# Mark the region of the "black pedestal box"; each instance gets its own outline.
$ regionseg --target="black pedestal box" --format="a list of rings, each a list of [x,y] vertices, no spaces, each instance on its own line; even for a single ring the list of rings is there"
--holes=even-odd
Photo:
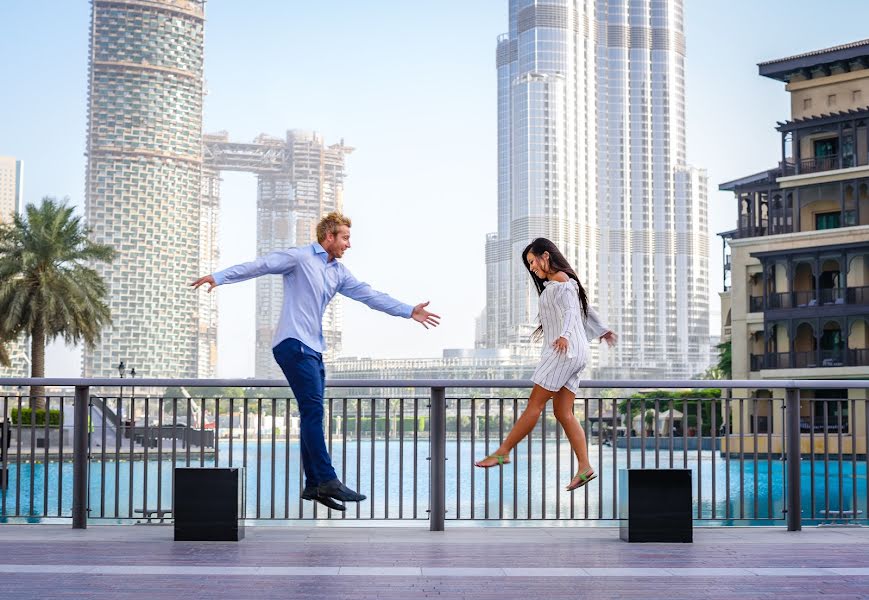
[[[619,473],[619,495],[620,539],[630,542],[664,542],[691,543],[693,539],[691,470],[687,469],[621,469]]]
[[[238,541],[244,538],[244,524],[241,520],[244,498],[244,468],[197,468],[175,467],[174,472],[174,495],[173,508],[175,541]]]

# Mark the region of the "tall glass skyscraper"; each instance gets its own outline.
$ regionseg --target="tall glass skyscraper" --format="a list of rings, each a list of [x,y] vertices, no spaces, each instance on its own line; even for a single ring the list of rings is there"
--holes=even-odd
[[[202,113],[204,41],[204,0],[92,0],[89,75],[86,193],[85,214],[95,241],[112,245],[119,253],[113,265],[95,265],[108,284],[113,325],[105,330],[95,349],[83,352],[83,376],[100,377],[113,376],[121,359],[147,377],[186,377],[209,376],[208,360],[199,361],[200,295],[189,290],[189,283],[202,272],[202,191]],[[214,219],[205,214],[205,223]]]
[[[532,237],[549,237],[565,252],[606,321],[622,337],[615,350],[602,352],[595,366],[602,377],[687,377],[704,369],[708,339],[708,256],[705,173],[686,165],[684,68],[685,54],[682,0],[510,0],[510,32],[499,39],[497,48],[499,153],[498,231],[487,238],[487,346],[523,345],[536,324],[536,295],[518,255]]]
[[[594,4],[591,0],[542,3],[531,0],[511,0],[509,33],[500,37],[497,48],[498,92],[498,231],[489,235],[486,244],[487,284],[486,336],[490,347],[508,347],[523,354],[528,349],[528,337],[536,327],[537,295],[519,258],[523,248],[533,237],[547,236],[563,251],[585,285],[595,289],[597,280],[598,205],[591,201],[597,189],[597,125],[595,117]]]

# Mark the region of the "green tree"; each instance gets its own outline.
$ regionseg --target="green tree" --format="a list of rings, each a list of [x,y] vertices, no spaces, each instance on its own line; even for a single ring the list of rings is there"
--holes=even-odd
[[[0,339],[12,339],[23,333],[31,337],[31,376],[35,378],[45,377],[45,344],[59,337],[69,344],[83,343],[92,347],[105,326],[111,323],[110,310],[106,302],[107,291],[106,284],[96,271],[86,264],[96,261],[111,262],[116,254],[110,246],[93,242],[88,238],[89,232],[66,202],[45,196],[39,206],[27,204],[24,215],[15,215],[13,223],[0,226]],[[35,408],[44,408],[44,386],[32,386],[30,392]]]
[[[618,403],[618,412],[626,416],[626,425],[630,427],[634,419],[641,411],[645,411],[645,422],[650,426],[654,420],[654,412],[657,400],[657,409],[663,413],[671,407],[683,413],[683,427],[696,427],[698,408],[699,403],[702,422],[702,435],[710,435],[712,418],[712,399],[717,400],[721,398],[721,389],[679,390],[658,390],[636,393]],[[627,415],[628,409],[628,400],[630,400],[630,415]]]

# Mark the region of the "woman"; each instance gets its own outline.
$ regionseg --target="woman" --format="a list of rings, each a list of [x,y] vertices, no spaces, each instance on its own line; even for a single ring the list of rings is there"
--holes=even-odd
[[[611,346],[615,345],[617,336],[601,323],[596,312],[588,306],[586,293],[577,276],[562,254],[552,242],[544,238],[537,238],[523,250],[522,259],[538,291],[540,325],[531,338],[543,337],[544,342],[541,359],[532,377],[534,385],[526,408],[506,438],[496,452],[475,463],[479,467],[486,468],[510,463],[510,451],[532,431],[547,401],[553,398],[555,416],[565,431],[578,462],[578,470],[566,488],[570,492],[585,485],[596,477],[589,460],[585,435],[573,412],[574,401],[580,380],[579,376],[587,364],[587,347],[591,339],[604,339]]]

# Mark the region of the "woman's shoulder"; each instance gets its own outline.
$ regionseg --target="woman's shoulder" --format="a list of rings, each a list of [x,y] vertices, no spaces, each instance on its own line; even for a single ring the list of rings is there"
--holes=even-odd
[[[553,281],[560,283],[566,283],[573,280],[566,274],[562,271],[560,271],[553,276]]]

